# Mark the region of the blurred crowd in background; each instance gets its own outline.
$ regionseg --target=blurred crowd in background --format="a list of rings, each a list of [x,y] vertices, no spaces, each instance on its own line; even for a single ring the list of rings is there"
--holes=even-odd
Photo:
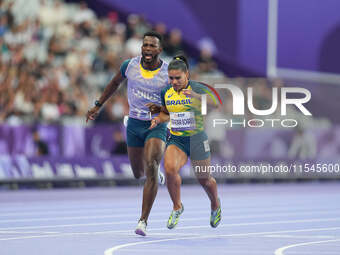
[[[86,112],[111,78],[118,72],[122,61],[140,54],[143,34],[147,31],[154,29],[163,35],[164,39],[162,58],[166,61],[170,60],[176,53],[184,51],[181,31],[177,29],[168,30],[165,24],[158,24],[152,26],[140,16],[132,14],[128,16],[126,21],[122,22],[116,12],[112,12],[106,17],[98,17],[84,2],[77,4],[51,0],[31,0],[28,5],[27,0],[7,1],[1,0],[0,5],[0,102],[1,111],[0,121],[13,125],[25,123],[71,123],[84,124],[84,117]],[[96,121],[101,122],[116,122],[121,120],[124,115],[128,113],[127,101],[125,96],[126,86],[123,85],[120,92],[112,97]],[[206,47],[201,49],[201,55],[196,58],[191,58],[193,77],[198,74],[224,80],[224,75],[217,69],[210,48]]]

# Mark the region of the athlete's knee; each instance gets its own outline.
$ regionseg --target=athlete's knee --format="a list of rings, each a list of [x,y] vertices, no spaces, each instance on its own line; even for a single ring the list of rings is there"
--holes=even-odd
[[[153,159],[148,160],[146,161],[146,165],[147,169],[154,169],[152,170],[158,169],[160,161],[159,163],[159,160],[153,158]]]
[[[177,173],[177,169],[175,165],[171,162],[165,162],[164,165],[166,176],[176,175]]]
[[[148,184],[149,185],[157,185],[158,181],[158,170],[153,168],[153,167],[146,169],[146,181]]]
[[[146,176],[150,178],[156,178],[158,175],[159,162],[160,163],[157,159],[150,159],[152,160],[147,160],[146,163]]]
[[[157,149],[155,148],[151,149],[148,147],[150,149],[146,149],[144,152],[144,159],[148,168],[158,168],[159,165],[162,158],[162,154],[163,154],[161,149]]]

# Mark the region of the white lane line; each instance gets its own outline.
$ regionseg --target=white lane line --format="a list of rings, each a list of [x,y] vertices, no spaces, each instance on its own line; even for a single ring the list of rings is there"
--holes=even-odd
[[[110,208],[83,208],[74,210],[73,208],[63,208],[65,209],[60,208],[52,210],[46,210],[46,207],[39,210],[33,210],[31,211],[27,210],[18,212],[18,210],[12,211],[13,210],[8,211],[0,212],[0,217],[28,215],[35,215],[58,214],[63,214],[68,213],[73,214],[93,212],[94,213],[105,212],[120,213],[124,213],[128,210],[137,212],[136,206],[128,207],[124,206],[124,209]],[[279,205],[275,206],[275,209],[270,211],[280,211],[284,210],[289,211],[293,210],[288,208],[291,208],[301,210],[321,210],[322,206],[306,208],[306,206],[301,206],[301,204],[297,205],[295,204],[283,205],[285,206]],[[246,210],[251,210],[251,212],[261,212],[264,210],[260,207],[264,207],[268,205],[259,205],[254,206],[250,206],[244,207],[238,206],[237,209],[233,208],[225,208],[232,212],[239,213]],[[156,204],[161,208],[168,208],[169,211],[172,207],[167,204],[162,205]],[[191,206],[190,209],[195,210],[201,210],[205,208],[201,206],[197,207],[195,206]],[[340,206],[335,208],[329,208],[332,210],[340,210]],[[233,203],[229,202],[224,203],[228,205]],[[207,210],[210,207],[207,205]],[[159,208],[155,208],[156,210]]]
[[[283,252],[288,249],[296,247],[312,245],[317,244],[327,243],[334,242],[339,242],[340,240],[340,239],[330,239],[332,240],[327,240],[311,242],[299,243],[286,246],[280,248],[276,250],[274,254],[277,255],[284,255],[284,253]]]
[[[152,232],[152,236],[182,236],[180,235],[185,236],[198,236],[201,234],[195,233],[166,233],[156,232]],[[136,236],[135,232],[134,234],[133,232],[133,236]]]
[[[134,217],[135,218],[138,213],[123,213],[117,214],[114,213],[105,215],[87,216],[75,216],[63,217],[41,218],[42,217],[37,218],[15,219],[0,220],[0,224],[2,223],[6,223],[27,222],[33,222],[52,221],[59,221],[74,220],[95,219],[116,218],[122,218],[123,215],[125,219],[126,218],[129,217]],[[170,210],[162,212],[154,212],[150,215],[152,216],[161,216],[165,215],[168,216]],[[196,214],[209,213],[209,211],[207,210],[196,210],[192,212]],[[324,211],[324,210],[320,212],[322,213],[326,213],[330,211]],[[131,222],[130,220],[128,223],[134,223],[135,221]],[[308,213],[308,214],[313,212],[305,212]],[[240,216],[236,216],[234,217],[238,217]],[[127,223],[127,221],[124,222]]]
[[[128,210],[132,213],[139,213],[135,206],[132,208],[127,208],[123,210],[118,210],[112,208],[104,209],[89,209],[83,210],[85,209],[75,210],[61,210],[63,211],[55,210],[49,210],[29,211],[25,210],[24,212],[20,212],[16,211],[14,212],[0,213],[0,217],[17,216],[26,216],[35,215],[39,216],[42,215],[69,214],[94,213],[99,214],[97,213],[107,212],[115,214],[124,213]],[[289,212],[293,210],[296,211],[311,211],[320,210],[320,207],[307,208],[305,207],[293,207],[293,209],[289,209],[286,205],[285,207],[277,207],[274,209],[270,210],[270,212]],[[240,208],[236,209],[232,208],[227,208],[229,213],[239,213],[251,210],[250,214],[251,213],[258,212],[263,212],[263,208],[253,207],[248,208]],[[191,210],[202,210],[205,208],[199,207],[190,207]],[[328,208],[331,210],[340,210],[339,206],[338,208]],[[167,205],[169,209],[165,211],[168,212],[171,210],[171,207]],[[155,210],[160,211],[156,207]],[[209,209],[208,205],[206,209]],[[166,206],[162,207],[163,208]]]
[[[27,222],[34,222],[51,221],[55,221],[62,220],[60,221],[69,220],[73,220],[94,219],[117,218],[121,218],[123,214],[111,214],[107,215],[87,216],[58,217],[48,218],[34,218],[20,219],[16,219],[0,220],[0,223],[6,223]],[[273,215],[272,213],[262,214],[247,215],[246,217],[241,215],[233,216],[228,217],[228,219],[249,218],[274,217],[273,216],[277,217],[284,216],[299,215],[322,214],[326,214],[339,213],[338,209],[334,211],[328,210],[323,210],[317,211],[305,211],[297,212],[297,211],[285,213],[280,213]],[[170,211],[162,212],[156,212],[151,214],[151,216],[159,216],[168,215]],[[203,214],[209,212],[208,210],[196,210],[191,213],[198,214]],[[137,215],[134,213],[132,214],[124,214],[124,217],[134,217]],[[229,215],[229,210],[228,213]]]
[[[165,252],[167,252],[170,250],[166,249],[160,249],[158,248],[154,250],[148,250],[148,254],[161,254]],[[130,249],[125,249],[122,251],[126,253],[124,254],[130,254],[134,253],[138,254],[140,253],[140,249],[136,248],[134,249],[128,248]],[[337,255],[339,255],[338,253]]]
[[[42,210],[36,211],[12,212],[0,213],[0,217],[17,216],[23,216],[38,215],[36,216],[43,215],[48,215],[53,214],[51,215],[62,214],[74,214],[87,213],[85,214],[92,213],[101,213],[105,212],[114,213],[121,213],[124,211],[122,210],[117,211],[111,208],[112,209],[96,209],[76,210],[71,210],[69,211],[65,210],[61,211],[55,210]],[[131,209],[126,209],[129,210]]]
[[[227,224],[223,224],[219,225],[219,227],[223,226],[224,227],[246,226],[264,225],[279,224],[288,224],[301,223],[320,222],[335,221],[339,221],[340,219],[340,218],[327,218],[323,219],[315,218],[317,219],[299,220],[280,221],[276,221],[258,222],[251,222],[243,223]],[[182,227],[175,227],[178,229],[194,229],[203,228],[203,226],[186,226]],[[206,228],[210,228],[210,226],[206,226]]]
[[[69,211],[65,210],[61,211],[57,210],[46,210],[32,211],[30,212],[25,210],[24,212],[14,212],[2,214],[0,212],[0,217],[6,217],[11,216],[15,217],[20,216],[27,216],[34,215],[38,216],[42,215],[71,214],[79,214],[86,213],[86,215],[93,213],[98,214],[104,212],[115,214],[125,214],[128,209],[131,213],[131,214],[135,213],[139,213],[135,206],[134,208],[129,208],[122,210],[118,210],[112,208],[110,209],[93,209],[82,210],[84,209],[78,210],[71,210]],[[266,210],[266,213],[271,212],[293,212],[316,211],[322,209],[319,207],[306,208],[305,206],[299,207],[294,206],[293,208],[289,208],[285,207],[276,207],[270,210]],[[240,208],[236,209],[227,207],[222,209],[228,210],[229,214],[233,213],[238,214],[242,213],[246,211],[250,214],[259,212],[263,212],[263,208],[254,207],[246,208]],[[155,207],[155,213],[162,213],[166,211],[168,213],[171,209],[171,207],[167,206],[169,209],[162,211]],[[195,211],[200,210],[209,210],[208,205],[206,209],[199,207],[190,207],[190,209]],[[330,211],[340,211],[340,207],[335,208],[329,208]],[[291,205],[288,206],[291,207]]]
[[[123,215],[126,219],[126,217],[130,217],[130,216],[135,218],[138,213],[140,212],[132,213],[125,213],[121,212],[117,214],[113,212],[113,213],[105,215],[85,216],[71,216],[61,217],[41,218],[43,217],[35,218],[15,219],[0,220],[0,223],[7,223],[26,222],[30,222],[51,221],[55,221],[62,220],[60,221],[72,220],[95,219],[116,218],[122,218]],[[170,210],[166,210],[168,211],[160,212],[154,212],[150,215],[152,216],[159,216],[168,215]],[[196,210],[192,212],[196,214],[205,213],[209,213],[209,210]],[[328,211],[321,211],[321,213],[325,213]],[[309,213],[311,212],[307,212],[305,213]]]
[[[121,253],[119,254],[125,254],[140,253],[140,249],[136,248],[126,248],[122,250],[118,251]],[[247,250],[246,249],[240,250],[234,250],[228,249],[227,251],[228,253],[227,254],[231,254],[234,255],[239,254],[243,255],[247,254]],[[156,250],[148,250],[148,254],[161,254],[164,250],[164,252],[168,252],[170,250],[166,249],[161,249],[157,248]],[[253,251],[252,249],[251,253],[252,255],[259,254],[259,255],[268,254],[268,250],[259,250]],[[214,249],[213,253],[218,254],[225,254],[225,247],[224,249],[216,250]],[[331,252],[327,251],[327,255],[339,255],[339,252]],[[297,252],[290,252],[290,254],[301,255],[306,255],[305,253]]]
[[[52,221],[59,221],[76,220],[80,220],[87,219],[85,220],[92,219],[100,219],[115,218],[122,217],[122,215],[118,215],[110,214],[109,215],[91,216],[81,216],[67,217],[63,217],[45,218],[35,218],[19,219],[1,220],[0,219],[0,224],[3,223],[8,223],[27,222],[33,222]]]
[[[74,201],[70,202],[70,206],[57,206],[53,208],[54,204],[46,204],[41,206],[31,207],[27,207],[27,204],[23,203],[22,205],[13,207],[10,209],[6,209],[0,208],[0,215],[5,214],[10,214],[15,213],[21,214],[17,212],[24,207],[26,208],[25,213],[41,213],[46,211],[50,213],[57,212],[64,212],[68,210],[75,211],[80,211],[84,212],[94,210],[112,210],[118,212],[124,212],[127,210],[136,210],[136,207],[140,207],[143,205],[134,201],[123,203],[115,203],[115,207],[111,206],[109,208],[106,204],[114,202],[111,200],[104,204],[107,206],[103,207],[101,205],[97,205],[97,207],[81,206],[88,202],[89,205],[94,201],[84,201],[78,206],[74,206]],[[257,204],[248,204],[245,206],[239,205],[238,208],[243,209],[248,209],[257,208],[260,206]],[[167,207],[167,208],[171,209],[170,203],[156,203],[161,208]],[[202,209],[202,205],[196,206],[194,205],[190,208],[197,209]],[[234,201],[227,201],[226,204],[235,204]],[[303,208],[300,204],[290,204],[289,206],[300,206]],[[4,206],[10,207],[12,203],[8,203]],[[210,206],[207,200],[207,208]],[[288,206],[287,204],[281,206],[281,207]]]
[[[139,245],[150,244],[154,243],[165,242],[181,240],[202,239],[218,238],[225,237],[240,237],[256,235],[261,235],[272,234],[283,233],[304,232],[317,231],[321,231],[334,230],[334,228],[325,228],[321,229],[307,229],[287,231],[287,230],[283,231],[265,232],[256,232],[244,233],[236,234],[214,235],[209,235],[190,237],[173,238],[157,240],[128,243],[120,245],[115,246],[106,250],[105,249],[104,255],[111,255],[116,251],[123,248],[128,247]],[[278,255],[280,254],[276,254],[274,255]]]
[[[0,239],[0,241],[14,240],[25,239],[41,238],[52,237],[59,237],[73,235],[91,234],[95,235],[96,234],[130,233],[134,230],[131,229],[129,230],[116,230],[108,231],[90,232],[82,233],[84,232],[68,233],[63,233],[54,235],[47,235],[49,236],[43,235],[32,236],[20,237],[6,238]],[[306,221],[307,220],[301,220],[299,221],[283,221],[275,222],[269,221],[271,222],[259,222],[255,223],[251,222],[249,223],[227,224],[221,224],[220,223],[219,228],[225,227],[238,226],[261,225],[268,225],[279,224],[286,223],[284,224],[293,223],[306,222]],[[209,224],[202,226],[194,226],[176,227],[177,230],[198,229],[211,228]],[[163,228],[152,228],[148,229],[149,233],[151,231],[161,231],[165,229],[165,227],[161,227]],[[315,219],[311,221],[307,221],[307,222],[316,222],[333,220],[331,219]],[[278,232],[262,232],[265,234],[286,233],[281,231],[280,231]],[[335,227],[331,228],[325,228],[328,230],[336,230],[340,229],[340,227]],[[316,230],[324,230],[324,228],[319,228],[317,229],[313,229]],[[288,231],[288,233],[292,232],[294,231]],[[233,235],[237,237],[238,234]]]
[[[172,241],[183,240],[198,239],[211,238],[218,237],[216,236],[198,236],[196,237],[185,237],[177,238],[165,239],[148,241],[136,242],[132,243],[128,243],[121,245],[115,246],[106,250],[105,249],[104,255],[111,255],[116,251],[123,248],[128,247],[139,245],[144,244],[142,245],[149,244]]]
[[[75,227],[94,226],[114,225],[131,224],[135,224],[136,220],[131,221],[131,220],[127,221],[110,222],[92,223],[81,223],[73,224],[51,225],[46,225],[38,226],[36,225],[32,226],[14,227],[0,228],[0,231],[5,230],[13,230],[32,229],[55,228]],[[303,213],[293,213],[271,214],[261,214],[242,216],[243,215],[237,216],[226,217],[223,219],[227,220],[234,219],[253,219],[267,217],[274,217],[289,216],[294,215],[292,216],[303,215],[307,215],[317,213],[315,212],[305,212]],[[196,218],[190,217],[192,218],[185,218],[181,220],[181,222],[194,221],[202,220],[206,220],[206,217],[202,217]],[[155,223],[158,222],[162,222],[166,220],[164,219],[155,219],[151,221]],[[340,219],[340,218],[327,218],[329,219],[336,220]],[[316,220],[319,221],[323,221],[324,219],[319,220],[314,218],[312,221]],[[328,211],[322,211],[318,213],[322,212],[329,213]],[[233,226],[233,224],[229,224],[229,226]],[[245,223],[248,224],[255,224],[253,223]],[[309,222],[310,218],[306,221]]]
[[[82,212],[101,210],[111,210],[115,212],[124,212],[127,210],[136,210],[136,206],[140,208],[141,204],[134,204],[128,207],[127,204],[118,204],[114,207],[103,207],[99,205],[96,207],[90,207],[86,206],[82,207],[83,203],[75,207],[72,200],[72,206],[61,206],[53,208],[54,204],[47,204],[43,206],[32,207],[28,207],[26,203],[16,207],[12,207],[12,209],[6,209],[0,208],[0,216],[19,215],[32,214],[36,213],[41,214],[48,213],[46,214],[61,213],[71,211],[76,213],[77,211]],[[260,203],[263,201],[259,201],[253,204],[251,200],[247,201],[248,203],[245,205],[241,204],[237,204],[238,201],[230,200],[222,201],[222,205],[232,205],[232,208],[228,208],[228,210],[238,212],[245,210],[255,210],[262,207],[268,207],[268,203]],[[271,201],[271,206],[281,210],[289,208],[307,209],[311,210],[325,208],[323,207],[327,205],[320,204],[316,207],[309,203],[315,201],[315,200],[307,201],[308,203],[280,203],[275,203],[275,201]],[[170,208],[169,204],[157,203],[158,208]],[[190,206],[191,209],[201,209],[205,207],[199,206]],[[17,212],[23,208],[25,208],[25,212]],[[306,208],[306,206],[313,206],[310,208]],[[209,208],[208,201],[207,202],[207,208]],[[8,207],[12,204],[8,204],[6,206]],[[238,209],[234,210],[236,205]],[[332,209],[340,209],[339,207]],[[327,195],[329,199],[330,195]],[[123,207],[125,209],[119,209]],[[304,202],[306,202],[305,198]],[[88,203],[92,203],[91,201]],[[324,196],[320,197],[323,198]]]
[[[57,232],[53,231],[55,232],[49,231],[48,232],[42,231],[0,231],[0,234],[56,234],[61,232]]]
[[[292,239],[290,238],[297,239],[335,239],[339,237],[340,236],[324,235],[265,235],[262,237],[273,238],[285,238]]]

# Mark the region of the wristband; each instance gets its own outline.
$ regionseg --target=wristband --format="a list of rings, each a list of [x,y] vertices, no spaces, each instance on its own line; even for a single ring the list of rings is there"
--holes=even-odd
[[[95,102],[95,106],[100,107],[104,104],[102,104],[98,101],[100,100],[96,100]]]

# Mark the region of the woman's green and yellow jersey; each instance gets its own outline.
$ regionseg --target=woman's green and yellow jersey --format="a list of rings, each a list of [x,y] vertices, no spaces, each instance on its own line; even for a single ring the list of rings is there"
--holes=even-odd
[[[171,85],[169,85],[162,89],[161,94],[162,105],[165,106],[170,116],[170,130],[171,134],[178,136],[191,136],[200,132],[204,131],[203,117],[201,113],[201,100],[193,97],[188,97],[184,95],[182,89],[179,93],[175,91]],[[190,89],[199,94],[204,94],[206,93],[204,84],[199,83],[194,81],[189,81],[186,89]]]

